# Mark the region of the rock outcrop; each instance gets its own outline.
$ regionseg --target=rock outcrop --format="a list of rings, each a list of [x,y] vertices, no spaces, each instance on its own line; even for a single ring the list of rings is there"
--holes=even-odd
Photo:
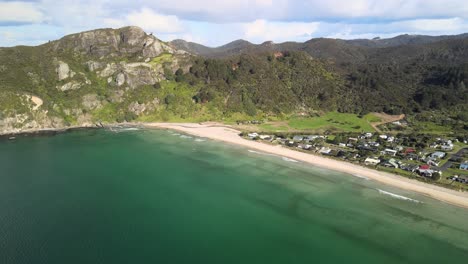
[[[57,66],[56,71],[58,78],[59,81],[65,80],[65,79],[69,78],[70,73],[70,69],[68,64],[62,61],[59,61]]]
[[[110,57],[119,56],[123,54],[127,54],[139,55],[145,57],[155,57],[164,52],[174,53],[174,49],[151,35],[146,34],[142,29],[138,27],[131,26],[118,29],[102,29],[84,32],[67,36],[53,43],[53,49],[57,51],[65,51],[70,50],[84,54],[92,55],[98,58],[111,56]]]

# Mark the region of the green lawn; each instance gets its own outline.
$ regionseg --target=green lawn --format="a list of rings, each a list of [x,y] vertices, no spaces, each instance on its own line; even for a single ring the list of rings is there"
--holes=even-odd
[[[295,118],[289,121],[289,125],[292,129],[301,130],[326,130],[326,129],[338,131],[347,131],[354,132],[369,131],[367,132],[375,131],[370,124],[369,120],[375,121],[375,120],[379,121],[377,117],[370,115],[365,116],[362,118],[360,118],[355,114],[332,112],[330,112],[322,116],[310,118]]]
[[[262,131],[269,132],[277,132],[288,131],[288,127],[283,125],[267,124],[263,124],[259,125],[259,127]]]

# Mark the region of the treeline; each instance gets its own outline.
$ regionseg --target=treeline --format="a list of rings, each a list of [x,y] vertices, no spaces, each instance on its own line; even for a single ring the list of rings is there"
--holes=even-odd
[[[417,58],[402,63],[373,61],[367,64],[351,64],[336,66],[324,60],[315,59],[301,51],[276,53],[246,54],[225,59],[212,59],[197,57],[189,71],[184,74],[179,70],[175,77],[177,81],[187,82],[193,85],[200,85],[201,89],[193,99],[200,103],[207,103],[222,97],[224,104],[220,105],[226,111],[243,111],[255,116],[257,109],[265,112],[278,113],[305,112],[314,110],[348,112],[362,114],[370,112],[385,112],[390,114],[411,113],[429,110],[439,110],[466,103],[467,97],[466,85],[468,74],[468,69],[466,65],[457,66],[440,64],[436,65],[426,65]]]

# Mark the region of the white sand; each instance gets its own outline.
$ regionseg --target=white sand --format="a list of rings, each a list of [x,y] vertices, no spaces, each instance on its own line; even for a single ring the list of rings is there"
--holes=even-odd
[[[204,124],[180,123],[149,123],[143,125],[148,127],[170,129],[176,130],[198,136],[229,143],[247,147],[248,148],[285,157],[304,162],[320,167],[328,169],[369,178],[385,184],[426,195],[439,200],[455,205],[468,208],[468,193],[463,192],[459,192],[445,188],[413,180],[389,173],[382,172],[346,162],[331,159],[315,155],[292,150],[279,145],[275,146],[267,144],[244,139],[239,136],[239,131],[216,123]]]

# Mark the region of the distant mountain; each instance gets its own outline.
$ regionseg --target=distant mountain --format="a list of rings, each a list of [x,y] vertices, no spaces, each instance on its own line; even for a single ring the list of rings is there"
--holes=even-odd
[[[237,40],[219,47],[212,48],[195,43],[182,40],[174,40],[169,44],[177,49],[184,50],[193,54],[206,57],[217,58],[227,57],[244,53],[256,53],[288,50],[289,51],[305,51],[317,58],[325,58],[336,57],[340,60],[364,59],[363,49],[372,48],[385,48],[401,46],[428,44],[447,40],[468,39],[468,33],[459,35],[437,36],[411,35],[406,34],[386,39],[374,38],[376,39],[361,39],[349,40],[322,38],[312,39],[303,43],[297,42],[286,42],[277,44],[270,41],[257,45],[244,40]]]
[[[358,46],[380,48],[387,47],[391,47],[403,45],[410,45],[425,44],[437,42],[445,40],[461,39],[468,38],[468,33],[464,33],[466,34],[454,35],[436,36],[416,35],[412,35],[406,34],[397,36],[392,38],[384,39],[376,38],[371,40],[367,39],[363,39],[347,40],[346,43]]]

